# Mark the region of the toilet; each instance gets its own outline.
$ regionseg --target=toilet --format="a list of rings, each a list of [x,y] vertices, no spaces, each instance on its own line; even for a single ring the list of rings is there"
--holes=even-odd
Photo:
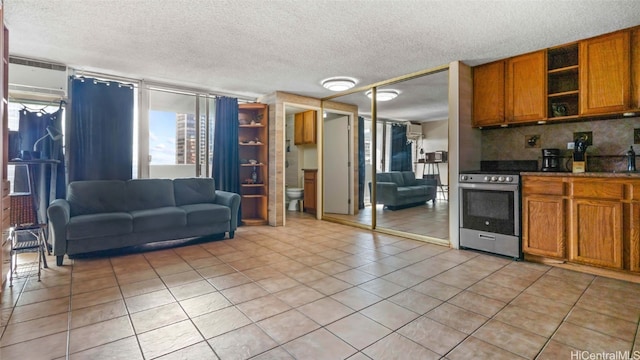
[[[289,200],[289,204],[288,209],[290,211],[298,211],[298,207],[299,199],[300,201],[303,197],[303,188],[293,188],[288,187],[287,189],[286,187],[286,195]]]

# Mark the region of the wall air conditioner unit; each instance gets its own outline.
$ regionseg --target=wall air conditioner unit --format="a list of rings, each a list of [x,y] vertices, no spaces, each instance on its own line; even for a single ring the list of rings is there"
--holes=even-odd
[[[408,124],[407,127],[407,138],[410,139],[419,139],[423,136],[422,129],[422,125],[418,124]]]
[[[10,57],[9,70],[9,95],[14,98],[47,101],[58,101],[67,97],[68,79],[68,74],[67,67],[63,65],[44,62],[20,58]]]

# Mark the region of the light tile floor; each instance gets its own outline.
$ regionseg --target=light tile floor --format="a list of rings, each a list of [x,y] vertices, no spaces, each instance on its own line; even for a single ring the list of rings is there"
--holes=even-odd
[[[16,280],[13,287],[4,289],[0,306],[0,359],[226,359],[451,359],[575,359],[571,352],[579,350],[594,353],[640,350],[640,338],[637,333],[640,310],[640,285],[527,262],[518,262],[474,252],[456,250],[299,216],[288,218],[288,227],[242,227],[233,240],[202,242],[180,247],[155,249],[118,256],[67,260],[64,266],[45,269],[40,283],[35,276]]]

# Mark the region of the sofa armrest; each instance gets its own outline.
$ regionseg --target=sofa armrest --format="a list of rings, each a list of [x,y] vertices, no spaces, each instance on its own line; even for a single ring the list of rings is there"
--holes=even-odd
[[[53,254],[57,256],[61,256],[65,254],[67,245],[66,238],[66,228],[70,218],[70,204],[64,199],[56,199],[48,206],[47,213],[49,220],[49,242],[51,243],[53,250]]]
[[[216,190],[215,203],[229,207],[231,211],[230,232],[234,232],[237,228],[238,222],[238,215],[240,204],[241,198],[239,194],[220,190]]]
[[[392,182],[376,182],[376,193],[377,203],[386,204],[390,204],[395,205],[397,198],[397,191],[398,187],[396,183]]]

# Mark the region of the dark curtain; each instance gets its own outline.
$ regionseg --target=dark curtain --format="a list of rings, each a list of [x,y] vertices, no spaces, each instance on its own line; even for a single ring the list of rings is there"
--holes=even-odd
[[[38,218],[42,220],[46,219],[46,210],[50,202],[54,200],[51,187],[51,177],[55,176],[56,181],[55,198],[65,198],[66,187],[65,180],[65,167],[62,140],[54,141],[48,136],[37,144],[37,150],[40,159],[55,159],[61,161],[56,165],[39,165],[31,167],[33,173],[29,174],[27,166],[16,166],[14,177],[14,192],[26,192],[33,191],[32,195],[39,200],[37,206]],[[25,108],[19,112],[19,151],[33,151],[33,147],[36,142],[47,134],[46,129],[48,125],[60,130],[62,129],[62,102],[59,109],[53,113],[48,113],[41,111],[31,111]],[[29,189],[29,176],[33,176],[35,189]],[[52,172],[50,166],[54,168]]]
[[[412,171],[411,154],[412,144],[407,140],[406,131],[406,125],[398,124],[393,124],[391,128],[391,164],[390,171]]]
[[[79,78],[71,77],[70,82],[70,101],[66,127],[66,139],[68,163],[68,178],[69,182],[80,180],[127,180],[132,178],[133,136],[133,118],[134,104],[133,87],[115,82],[100,81],[92,78]]]
[[[364,117],[358,117],[358,179],[359,199],[358,208],[361,209],[365,207],[364,203],[365,181],[365,149],[364,126]]]
[[[216,97],[215,102],[215,120],[214,143],[212,166],[212,177],[215,179],[216,189],[237,193],[240,193],[239,165],[238,114],[238,102],[236,98],[222,97]],[[238,213],[240,223],[242,211]]]

